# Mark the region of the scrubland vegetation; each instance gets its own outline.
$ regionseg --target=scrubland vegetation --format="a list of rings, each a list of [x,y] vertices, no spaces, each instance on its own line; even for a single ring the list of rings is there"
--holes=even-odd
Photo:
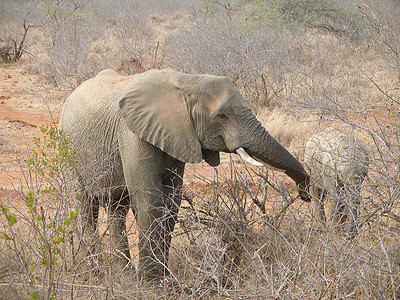
[[[74,186],[70,174],[75,171],[77,154],[64,136],[50,128],[42,128],[43,135],[34,141],[34,147],[26,159],[25,185],[17,190],[19,197],[2,196],[0,218],[0,298],[107,299],[159,299],[396,299],[400,298],[400,123],[400,3],[394,0],[372,1],[332,0],[258,0],[128,1],[39,0],[35,1],[4,1],[0,3],[0,58],[3,64],[22,64],[28,72],[40,74],[54,87],[61,91],[71,91],[84,81],[107,67],[124,74],[132,74],[155,68],[169,68],[192,73],[210,73],[230,77],[268,131],[302,162],[304,144],[312,134],[329,126],[337,127],[363,141],[371,158],[368,176],[362,187],[361,224],[358,235],[351,240],[339,234],[330,226],[324,229],[312,219],[311,206],[297,199],[293,183],[280,173],[249,167],[227,157],[223,168],[211,169],[213,176],[206,177],[190,171],[186,176],[190,179],[185,187],[185,198],[173,239],[170,256],[171,278],[155,286],[138,281],[134,271],[114,272],[107,254],[107,233],[102,234],[103,257],[88,257],[82,262],[75,258],[81,236]],[[136,230],[132,219],[129,235],[131,245],[137,244]],[[107,229],[107,218],[102,218],[102,229]]]

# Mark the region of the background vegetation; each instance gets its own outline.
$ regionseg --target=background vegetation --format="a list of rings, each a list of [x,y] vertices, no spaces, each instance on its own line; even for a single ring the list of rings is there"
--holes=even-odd
[[[137,281],[135,273],[115,274],[107,259],[89,258],[82,265],[74,259],[80,235],[73,185],[68,178],[74,167],[75,152],[62,137],[47,128],[42,132],[49,140],[37,140],[27,165],[26,187],[19,189],[19,201],[5,197],[1,198],[0,229],[3,237],[0,241],[0,297],[63,298],[216,298],[238,299],[247,298],[319,298],[379,298],[396,299],[400,297],[400,220],[399,201],[400,133],[399,129],[400,97],[400,2],[393,0],[354,1],[350,0],[219,0],[165,1],[45,0],[25,1],[0,1],[0,59],[4,64],[22,63],[27,71],[40,74],[56,89],[71,91],[84,81],[107,67],[124,74],[132,74],[155,68],[171,68],[181,71],[227,75],[236,85],[268,131],[302,161],[304,143],[312,134],[328,126],[333,126],[358,136],[365,144],[371,157],[369,179],[363,184],[362,227],[355,239],[349,240],[329,229],[323,230],[312,220],[309,206],[293,198],[293,187],[283,175],[263,169],[248,168],[228,157],[224,159],[226,169],[215,169],[211,178],[189,173],[192,179],[185,187],[185,200],[171,250],[171,278],[156,288]],[[130,222],[130,240],[134,246],[137,242],[135,228]],[[107,227],[107,218],[103,217],[102,229]],[[101,243],[107,245],[107,234]]]

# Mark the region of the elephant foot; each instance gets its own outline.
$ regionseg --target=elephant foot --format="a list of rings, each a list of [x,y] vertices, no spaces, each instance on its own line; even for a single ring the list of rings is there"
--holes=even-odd
[[[73,256],[73,264],[77,267],[86,265],[92,268],[96,268],[99,264],[102,251],[100,246],[87,243],[88,242],[81,241],[77,251],[76,252]]]
[[[177,296],[178,295],[185,299],[188,298],[197,299],[201,298],[197,295],[196,290],[192,287],[187,286],[187,285],[180,282],[176,279],[170,276],[162,278],[158,282],[158,288],[160,288],[164,290],[172,298],[176,298]]]
[[[101,282],[106,275],[105,269],[101,267],[101,258],[100,260],[101,255],[98,253],[95,254],[88,251],[81,250],[73,256],[73,271],[75,278],[78,282],[85,282],[94,280]]]
[[[327,231],[327,222],[324,220],[323,219],[314,217],[311,221],[311,223],[310,225],[312,230],[319,233],[322,233]]]
[[[170,277],[170,273],[168,269],[164,268],[160,268],[160,264],[154,265],[155,264],[151,265],[146,265],[146,268],[139,268],[138,274],[139,280],[140,280],[153,283],[158,283],[166,278]]]
[[[321,232],[319,233],[325,232],[327,231],[327,227],[325,222],[321,221],[320,222],[316,222],[312,225],[313,229],[314,230],[316,231],[314,232]]]
[[[120,267],[122,266],[111,265],[107,265],[107,273],[109,277],[112,281],[113,282],[120,284],[123,286],[131,285],[134,282],[139,282],[138,275],[136,269],[133,265],[129,264],[122,268]]]
[[[183,282],[181,282],[175,278],[171,276],[164,276],[166,277],[150,280],[144,278],[143,277],[139,284],[147,289],[153,289],[157,292],[162,290],[163,296],[167,296],[167,298],[174,299],[179,298],[188,299],[186,298],[195,299],[200,299],[200,297],[196,291],[196,287],[189,286]]]
[[[352,240],[356,237],[358,233],[358,229],[356,228],[349,227],[349,226],[350,225],[346,224],[348,226],[340,225],[335,226],[335,230],[337,234],[342,236],[348,240]]]
[[[123,251],[119,251],[117,250],[115,251],[103,251],[100,256],[99,259],[102,265],[109,266],[107,267],[111,268],[113,273],[135,272],[136,272],[136,267],[135,269],[134,263],[131,259],[129,255],[128,257]]]

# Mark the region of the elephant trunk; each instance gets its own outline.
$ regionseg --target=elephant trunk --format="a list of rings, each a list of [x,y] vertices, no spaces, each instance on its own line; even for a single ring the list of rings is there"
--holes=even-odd
[[[276,170],[284,172],[295,181],[298,187],[299,195],[304,201],[310,201],[308,189],[309,183],[309,176],[297,159],[292,155],[278,142],[270,135],[254,116],[249,122],[248,126],[244,126],[244,128],[251,128],[244,133],[247,137],[247,142],[245,145],[244,150],[253,158],[267,167]]]

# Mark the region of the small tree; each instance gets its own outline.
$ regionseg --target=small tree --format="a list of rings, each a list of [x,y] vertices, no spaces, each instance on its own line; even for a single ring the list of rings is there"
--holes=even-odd
[[[36,15],[36,1],[26,3],[0,3],[0,26],[2,29],[0,39],[0,60],[4,62],[15,62],[21,59],[23,55],[28,53],[27,48],[29,47],[28,38],[33,28],[38,26],[38,22]]]

